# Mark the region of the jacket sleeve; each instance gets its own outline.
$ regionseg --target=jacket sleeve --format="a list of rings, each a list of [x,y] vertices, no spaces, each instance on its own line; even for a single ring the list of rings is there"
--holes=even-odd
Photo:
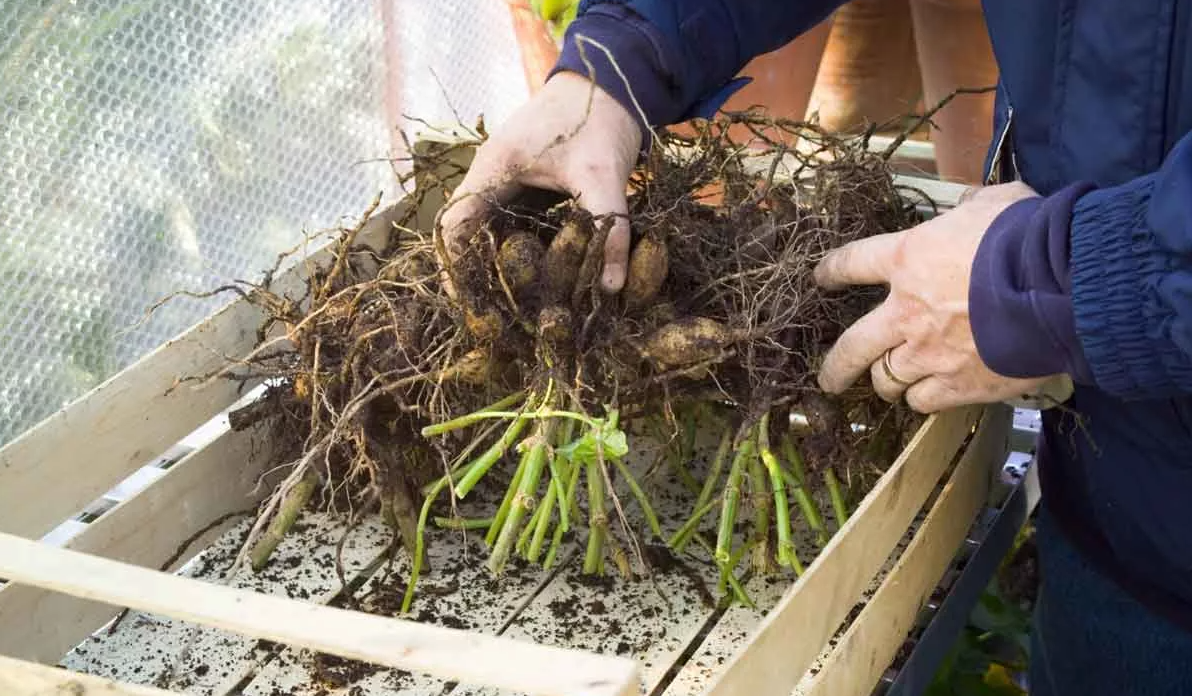
[[[748,81],[736,76],[751,58],[779,48],[829,16],[844,0],[583,0],[565,35],[561,55],[552,73],[567,69],[588,76],[625,106],[646,130],[676,123],[697,116],[711,116],[733,92]]]
[[[1192,135],[1187,135],[1173,148],[1158,171],[1112,187],[1096,188],[1086,182],[1077,182],[1052,195],[1020,202],[1004,211],[985,234],[974,261],[970,290],[970,318],[979,352],[991,369],[1005,375],[1027,377],[1067,371],[1075,381],[1127,399],[1168,398],[1192,393]],[[1036,345],[1041,339],[1047,347],[1041,352]]]

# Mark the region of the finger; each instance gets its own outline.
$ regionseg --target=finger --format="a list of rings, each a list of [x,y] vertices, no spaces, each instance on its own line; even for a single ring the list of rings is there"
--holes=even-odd
[[[935,413],[964,405],[965,401],[960,393],[950,388],[943,379],[933,376],[916,383],[906,390],[905,397],[908,406],[917,412],[925,415]]]
[[[814,275],[817,284],[826,289],[839,289],[848,285],[865,284],[880,284],[888,281],[890,273],[903,233],[899,232],[878,235],[849,243],[827,254],[815,268]]]
[[[885,353],[871,365],[870,371],[872,384],[879,396],[888,402],[893,403],[899,400],[908,387],[928,376],[928,372],[919,368],[914,363],[910,347],[905,342],[889,351],[889,368],[894,374],[893,378],[887,371],[887,358]]]
[[[626,277],[630,247],[630,227],[628,221],[628,209],[625,191],[625,177],[619,176],[613,167],[605,165],[590,165],[579,169],[580,174],[567,182],[580,205],[603,223],[603,216],[613,215],[613,220],[605,244],[601,285],[604,292],[615,293],[622,289]]]
[[[898,331],[895,313],[887,300],[845,330],[825,356],[818,377],[820,388],[829,393],[840,393],[853,384],[889,348],[903,343],[904,339]]]
[[[478,152],[466,175],[439,213],[438,227],[441,231],[444,250],[449,260],[455,260],[462,254],[467,244],[480,228],[485,220],[501,202],[511,199],[522,187],[520,179],[511,176],[511,154],[505,151],[485,150],[483,146]],[[485,147],[499,147],[498,143],[492,142]]]

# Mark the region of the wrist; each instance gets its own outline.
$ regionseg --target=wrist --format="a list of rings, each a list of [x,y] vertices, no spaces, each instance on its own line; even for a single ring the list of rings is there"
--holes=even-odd
[[[984,234],[973,261],[969,295],[971,329],[979,355],[992,371],[1007,377],[1026,378],[1041,377],[1059,373],[1067,374],[1078,384],[1092,384],[1092,376],[1076,331],[1071,297],[1070,256],[1070,224],[1075,201],[1092,188],[1091,184],[1078,182],[1048,197],[1033,197],[1015,202],[1002,211]]]

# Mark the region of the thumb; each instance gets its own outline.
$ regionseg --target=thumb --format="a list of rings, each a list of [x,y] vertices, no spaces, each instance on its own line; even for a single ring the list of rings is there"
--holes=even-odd
[[[630,249],[630,226],[628,220],[628,207],[623,183],[602,182],[598,185],[590,185],[583,188],[579,199],[580,205],[596,219],[599,226],[608,217],[612,217],[612,224],[605,243],[601,288],[609,293],[619,292],[625,283]]]

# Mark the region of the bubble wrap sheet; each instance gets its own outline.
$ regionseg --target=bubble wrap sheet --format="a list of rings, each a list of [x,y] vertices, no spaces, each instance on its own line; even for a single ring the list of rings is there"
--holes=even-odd
[[[163,0],[0,0],[0,446],[229,300],[174,300],[142,323],[149,306],[174,290],[206,290],[233,278],[254,278],[306,232],[358,217],[375,195],[398,196],[389,157],[394,127],[409,131],[417,126],[401,114],[440,123],[458,116],[469,124],[482,114],[491,128],[527,97],[509,13],[503,0],[194,0],[174,3]]]

